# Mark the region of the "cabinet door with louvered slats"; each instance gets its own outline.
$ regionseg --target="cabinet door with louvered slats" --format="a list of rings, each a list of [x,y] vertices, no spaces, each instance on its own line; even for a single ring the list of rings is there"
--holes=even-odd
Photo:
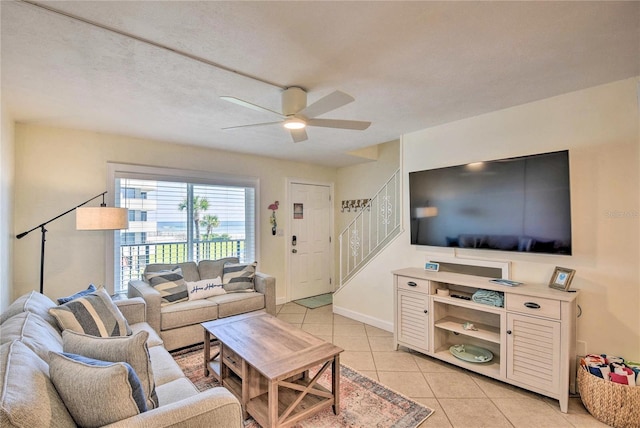
[[[426,352],[428,351],[429,318],[428,314],[429,304],[429,300],[428,295],[420,293],[398,291],[397,296],[397,304],[398,340],[401,344],[410,345],[414,349]]]
[[[561,338],[560,323],[548,320],[514,314],[507,314],[507,377],[511,380],[546,391],[553,393],[558,393],[560,382],[559,374],[560,364],[560,342]]]

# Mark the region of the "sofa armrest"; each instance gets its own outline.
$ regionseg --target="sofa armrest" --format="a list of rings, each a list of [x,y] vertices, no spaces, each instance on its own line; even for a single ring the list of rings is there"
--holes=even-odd
[[[242,428],[243,422],[240,402],[225,388],[218,387],[207,390],[196,395],[146,412],[108,425],[109,428],[150,427],[159,428],[163,427],[208,428],[212,426],[223,428]]]
[[[159,292],[143,280],[130,280],[128,288],[128,297],[131,298],[139,297],[143,298],[146,304],[146,322],[159,334],[161,330],[161,297]]]
[[[134,324],[146,321],[146,305],[144,299],[137,297],[127,299],[115,300],[114,302],[121,312],[129,324]]]
[[[256,291],[265,295],[265,310],[270,314],[274,316],[276,315],[276,290],[275,277],[262,273],[256,272],[254,279],[254,285]]]

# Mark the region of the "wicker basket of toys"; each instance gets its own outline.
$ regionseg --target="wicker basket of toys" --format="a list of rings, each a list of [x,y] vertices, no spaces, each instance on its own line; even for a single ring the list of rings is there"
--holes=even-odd
[[[640,428],[640,386],[625,385],[607,380],[590,373],[587,367],[583,365],[578,368],[578,386],[581,399],[584,405],[591,414],[600,421],[616,428]]]

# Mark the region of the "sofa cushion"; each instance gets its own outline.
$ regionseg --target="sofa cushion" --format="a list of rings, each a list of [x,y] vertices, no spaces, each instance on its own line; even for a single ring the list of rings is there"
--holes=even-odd
[[[223,287],[221,277],[217,277],[213,279],[203,279],[199,281],[193,282],[187,282],[188,296],[188,300],[198,300],[226,293]]]
[[[161,407],[172,403],[197,395],[198,391],[191,381],[184,377],[182,377],[163,385],[158,388],[158,394]],[[216,424],[212,423],[208,426],[216,426]],[[219,420],[215,422],[221,423]]]
[[[56,319],[61,329],[69,329],[78,332],[103,337],[131,335],[131,330],[126,320],[103,287],[99,287],[96,291],[49,310],[49,311]]]
[[[15,300],[5,311],[0,314],[0,324],[4,323],[8,319],[22,312],[31,312],[36,314],[57,329],[58,327],[57,323],[54,317],[49,312],[49,308],[56,307],[56,303],[43,294],[33,291],[32,291]]]
[[[49,372],[51,380],[74,420],[79,426],[92,428],[99,427],[131,417],[146,411],[145,401],[140,386],[140,382],[132,368],[127,363],[119,362],[107,362],[70,354],[60,354],[52,352],[50,358]]]
[[[161,307],[161,330],[166,330],[213,320],[218,318],[218,309],[216,303],[207,299],[181,302],[174,305],[169,305]]]
[[[61,305],[69,302],[80,297],[82,297],[91,293],[97,290],[97,289],[94,284],[90,284],[87,289],[85,289],[66,297],[62,297],[57,299],[58,304]]]
[[[200,279],[210,279],[223,276],[223,270],[225,263],[238,263],[239,259],[236,257],[229,257],[216,260],[201,260],[198,265],[198,270]]]
[[[5,427],[76,427],[74,421],[49,377],[49,366],[21,341],[11,341],[0,346],[0,426]]]
[[[254,291],[254,280],[257,264],[256,262],[250,264],[232,263],[226,263],[224,266],[222,279],[224,288],[227,293]]]
[[[218,305],[218,318],[222,318],[262,309],[265,309],[265,300],[263,294],[256,292],[250,292],[246,293],[230,293],[223,295],[212,297],[206,300],[214,302]]]
[[[30,312],[24,312],[16,315],[8,320],[0,326],[0,345],[14,340],[18,340],[22,342],[47,363],[49,359],[49,351],[62,352],[63,348],[62,338],[59,332],[39,316]]]
[[[156,389],[157,390],[163,385],[178,379],[186,377],[185,376],[180,367],[169,352],[162,347],[154,347],[149,350],[153,372]],[[201,365],[197,369],[202,370]]]
[[[158,334],[148,323],[144,322],[132,324],[130,326],[134,335],[139,332],[143,331],[147,332],[149,336],[147,341],[147,345],[149,349],[159,346],[163,346],[163,341]]]
[[[198,265],[194,262],[183,262],[185,263],[169,264],[163,264],[159,263],[146,265],[144,273],[145,275],[148,273],[166,270],[170,270],[177,266],[181,269],[184,279],[191,282],[200,280],[198,269]]]
[[[188,300],[188,293],[186,283],[181,268],[176,266],[171,269],[145,273],[145,279],[151,286],[159,292],[162,301],[162,305],[174,304],[183,301]]]
[[[145,330],[129,337],[118,337],[102,338],[81,334],[71,331],[64,331],[63,336],[63,346],[64,352],[81,355],[100,360],[114,362],[127,362],[134,369],[140,380],[144,390],[148,409],[157,407],[157,396],[155,392],[155,383],[147,344],[148,334]]]

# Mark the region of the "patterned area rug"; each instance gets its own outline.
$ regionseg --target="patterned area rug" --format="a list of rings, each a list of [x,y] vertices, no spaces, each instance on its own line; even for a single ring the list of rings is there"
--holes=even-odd
[[[329,293],[297,300],[294,300],[294,303],[301,305],[310,309],[313,309],[331,304],[332,302],[332,293]]]
[[[336,416],[330,407],[296,424],[293,428],[334,428],[338,427],[361,428],[415,428],[434,412],[432,410],[411,400],[367,377],[341,364],[340,395],[340,414]],[[196,386],[201,391],[220,385],[211,377],[205,377],[203,367],[203,345],[196,346],[172,352],[173,357],[186,375]],[[330,389],[330,370],[326,370],[318,382],[325,387]],[[258,424],[250,417],[245,423],[245,428],[259,428]]]

